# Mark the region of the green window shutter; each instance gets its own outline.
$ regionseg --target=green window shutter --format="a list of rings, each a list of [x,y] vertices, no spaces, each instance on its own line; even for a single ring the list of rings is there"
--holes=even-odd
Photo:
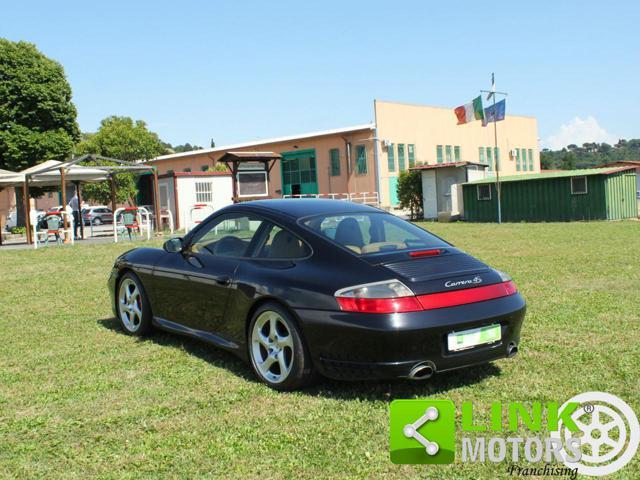
[[[408,147],[408,156],[409,168],[411,168],[415,166],[415,145],[413,144],[409,144]]]
[[[483,164],[486,163],[485,151],[484,147],[479,147],[479,163]]]
[[[489,167],[488,170],[491,171],[493,170],[493,150],[491,147],[487,147],[486,149],[487,159],[487,163]]]
[[[500,161],[500,151],[499,147],[496,147],[495,150],[494,155],[495,163],[495,167],[496,169],[500,169],[501,168]]]
[[[395,172],[395,154],[394,156],[395,144],[391,143],[388,148],[388,171],[391,172]]]
[[[441,164],[442,162],[443,164],[443,146],[441,145],[437,145],[437,163]]]
[[[532,171],[533,171],[534,168],[533,153],[532,149],[528,149],[528,154],[529,170]]]
[[[330,160],[331,176],[340,176],[340,154],[339,149],[330,149]]]
[[[460,146],[455,146],[454,149],[454,160],[455,162],[459,162],[461,158],[461,151]]]
[[[451,163],[452,161],[452,147],[451,145],[447,145],[445,148],[446,158],[446,163]]]
[[[398,167],[399,171],[404,171],[406,167],[405,166],[405,145],[403,144],[398,144],[397,149],[398,147]]]
[[[516,170],[519,171],[521,170],[521,156],[524,152],[524,150],[520,151],[522,150],[517,148],[515,149],[516,153]]]
[[[526,149],[523,148],[520,150],[521,152],[522,161],[521,159],[522,166],[522,170],[524,171],[528,171],[527,154]]]
[[[367,174],[367,164],[366,151],[365,146],[359,144],[356,148],[357,156],[356,173],[361,174]]]

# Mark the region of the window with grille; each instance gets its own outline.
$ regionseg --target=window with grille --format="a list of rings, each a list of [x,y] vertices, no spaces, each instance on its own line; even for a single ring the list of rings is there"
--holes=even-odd
[[[586,176],[581,176],[577,177],[571,177],[571,195],[582,194],[587,194],[587,180]]]
[[[491,200],[491,185],[489,184],[480,184],[482,185],[477,185],[477,197],[479,201]]]
[[[195,182],[196,199],[196,203],[212,203],[212,182]]]

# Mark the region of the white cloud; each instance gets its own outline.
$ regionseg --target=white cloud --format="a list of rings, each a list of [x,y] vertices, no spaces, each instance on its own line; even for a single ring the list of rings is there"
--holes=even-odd
[[[544,143],[546,147],[555,150],[561,149],[570,144],[582,145],[583,143],[592,142],[600,143],[604,142],[612,144],[617,143],[619,137],[606,131],[603,127],[601,127],[593,116],[589,116],[585,118],[576,117],[568,123],[562,125],[557,133],[548,137]]]

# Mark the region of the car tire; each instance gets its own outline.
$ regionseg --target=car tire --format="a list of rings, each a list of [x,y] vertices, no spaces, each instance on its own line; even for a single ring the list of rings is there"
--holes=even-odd
[[[125,332],[130,335],[139,336],[143,336],[150,332],[152,328],[152,315],[149,301],[141,281],[133,272],[128,272],[123,275],[118,283],[118,287],[116,295],[116,309],[119,322]]]
[[[95,218],[93,221],[93,225],[95,226],[99,226],[103,223],[102,222],[100,218]]]
[[[291,313],[277,303],[269,302],[259,307],[252,316],[248,331],[248,342],[249,356],[253,370],[259,380],[275,390],[284,391],[300,389],[312,383],[316,376],[309,352],[305,344],[298,325]]]

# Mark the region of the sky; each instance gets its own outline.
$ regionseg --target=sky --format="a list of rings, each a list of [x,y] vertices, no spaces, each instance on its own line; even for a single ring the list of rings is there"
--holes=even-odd
[[[0,37],[33,42],[45,54],[63,64],[70,83],[82,131],[95,131],[105,116],[122,115],[144,120],[163,140],[175,144],[190,143],[208,147],[211,139],[220,145],[373,122],[373,99],[453,107],[466,103],[490,86],[491,73],[495,71],[497,88],[508,93],[507,114],[537,116],[541,147],[559,148],[567,144],[640,137],[637,113],[640,109],[640,1],[537,1],[533,2],[421,1],[163,1],[1,1]]]

